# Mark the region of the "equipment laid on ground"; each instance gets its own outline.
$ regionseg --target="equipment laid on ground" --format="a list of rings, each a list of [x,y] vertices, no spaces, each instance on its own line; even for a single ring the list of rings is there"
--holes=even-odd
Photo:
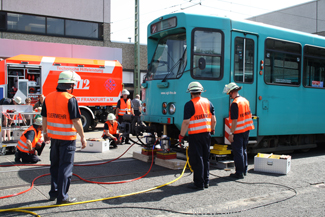
[[[214,148],[210,150],[210,163],[214,165],[219,169],[229,169],[234,167],[234,161],[232,160],[230,160],[231,150],[228,150],[228,145],[222,145],[216,144],[212,147]]]
[[[258,153],[254,158],[254,171],[263,172],[275,173],[280,174],[286,174],[290,171],[291,167],[291,156],[287,155],[280,155],[266,154]]]
[[[109,140],[97,139],[87,139],[87,144],[86,148],[80,150],[86,152],[91,152],[102,153],[108,151],[110,147],[110,142]]]
[[[122,65],[117,61],[111,61],[87,59],[53,57],[26,55],[20,55],[0,61],[0,99],[4,97],[12,98],[18,96],[24,101],[28,97],[32,99],[32,104],[36,103],[40,94],[46,95],[56,90],[59,74],[63,71],[73,70],[82,78],[74,87],[72,94],[77,98],[82,117],[81,118],[84,130],[87,131],[90,127],[95,128],[98,122],[105,122],[107,114],[113,111],[113,106],[116,106],[117,102],[120,97],[122,90]]]
[[[24,131],[30,127],[33,123],[33,119],[35,115],[39,114],[39,112],[33,112],[33,109],[31,105],[0,105],[0,112],[2,112],[2,118],[0,118],[0,123],[2,127],[0,127],[0,155],[4,155],[8,152],[15,153],[16,149],[17,143]],[[7,135],[6,131],[9,130],[12,135],[7,141],[3,141],[2,133],[3,134]],[[7,126],[4,126],[3,118],[7,118]]]

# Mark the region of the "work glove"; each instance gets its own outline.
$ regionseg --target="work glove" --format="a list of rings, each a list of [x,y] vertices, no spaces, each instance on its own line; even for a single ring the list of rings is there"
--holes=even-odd
[[[118,139],[115,137],[114,136],[114,140],[116,143]]]
[[[215,130],[212,130],[211,133],[211,135],[214,135],[215,134]]]
[[[184,136],[183,136],[179,134],[179,143],[182,143]]]

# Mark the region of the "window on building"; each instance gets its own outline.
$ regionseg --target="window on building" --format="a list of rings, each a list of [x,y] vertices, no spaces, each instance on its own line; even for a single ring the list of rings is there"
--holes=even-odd
[[[31,15],[15,13],[0,12],[0,30],[4,31],[13,32],[25,33],[46,35],[67,37],[71,37],[87,39],[95,39],[99,40],[103,39],[103,26],[101,23],[93,22],[89,22],[50,17]]]
[[[325,48],[315,47],[309,46],[305,46],[304,49],[304,78],[303,80],[304,86],[309,87],[320,88],[324,88],[325,76]]]
[[[235,45],[234,50],[235,48],[234,65],[234,80],[235,82],[244,83],[249,83],[253,82],[254,70],[254,40],[245,38],[237,37],[235,39]]]
[[[47,34],[54,35],[64,35],[64,19],[52,18],[47,18]]]
[[[67,36],[74,36],[86,38],[99,38],[100,34],[99,29],[99,24],[97,23],[86,22],[80,21],[70,20],[66,20],[66,22],[65,31]]]
[[[193,33],[192,37],[194,41],[193,43],[193,55],[192,59],[193,63],[193,68],[192,77],[196,79],[208,79],[214,80],[221,79],[222,75],[223,57],[223,33],[218,30],[210,30],[212,29],[206,30],[198,29],[194,31],[194,35]],[[205,59],[206,64],[206,68],[202,70],[198,68],[200,58]]]
[[[266,39],[265,46],[265,82],[268,84],[288,85],[299,86],[300,84],[301,54],[301,45],[294,43],[271,39]]]
[[[24,32],[35,33],[40,33],[45,34],[45,17],[37,16],[33,15],[29,15],[12,13],[8,13],[7,16],[7,29],[10,31]]]
[[[0,12],[0,30],[6,30],[7,23],[6,18],[7,20],[6,12]]]

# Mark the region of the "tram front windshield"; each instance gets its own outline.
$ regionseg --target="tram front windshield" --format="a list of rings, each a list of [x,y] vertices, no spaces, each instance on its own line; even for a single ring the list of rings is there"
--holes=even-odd
[[[148,80],[157,80],[161,79],[162,80],[179,78],[183,72],[185,68],[187,61],[187,57],[186,35],[184,32],[183,34],[171,35],[161,39],[158,44],[155,53],[151,62],[149,65],[147,77]]]

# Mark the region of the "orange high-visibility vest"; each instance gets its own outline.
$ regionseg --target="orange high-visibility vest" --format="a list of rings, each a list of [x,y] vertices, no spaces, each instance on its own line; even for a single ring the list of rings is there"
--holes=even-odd
[[[254,128],[251,111],[250,110],[249,101],[243,97],[239,96],[240,97],[235,98],[232,103],[236,103],[238,106],[238,114],[237,125],[234,134],[244,133],[245,132],[249,130],[253,130]],[[232,124],[231,115],[231,111],[229,111],[229,121],[230,127]]]
[[[191,100],[193,102],[195,111],[194,115],[190,118],[190,122],[188,130],[188,134],[196,134],[200,133],[211,132],[211,119],[212,115],[210,109],[210,103],[208,99],[201,97],[195,97],[195,98]]]
[[[120,106],[118,115],[121,116],[123,116],[125,114],[130,114],[131,112],[131,100],[129,99],[128,98],[126,104],[123,98],[121,98],[120,101]]]
[[[68,105],[68,100],[75,96],[66,92],[61,92],[55,91],[51,93],[46,97],[47,124],[48,130],[48,136],[54,139],[65,140],[76,140],[77,136],[77,133],[69,114]]]
[[[36,143],[38,142],[42,135],[41,136],[41,131],[38,131],[38,134],[36,130],[32,125],[23,133],[19,140],[17,145],[17,149],[18,149],[22,152],[33,154],[35,153],[35,151]],[[31,130],[33,130],[35,133],[34,139],[35,140],[31,141],[32,145],[32,151],[29,151],[27,144],[27,138],[25,136],[26,133]]]
[[[116,134],[117,134],[118,122],[116,121],[115,120],[112,126],[111,123],[108,121],[104,122],[107,124],[109,129],[109,133],[113,135]],[[105,134],[105,129],[103,132],[103,136],[107,134]]]

